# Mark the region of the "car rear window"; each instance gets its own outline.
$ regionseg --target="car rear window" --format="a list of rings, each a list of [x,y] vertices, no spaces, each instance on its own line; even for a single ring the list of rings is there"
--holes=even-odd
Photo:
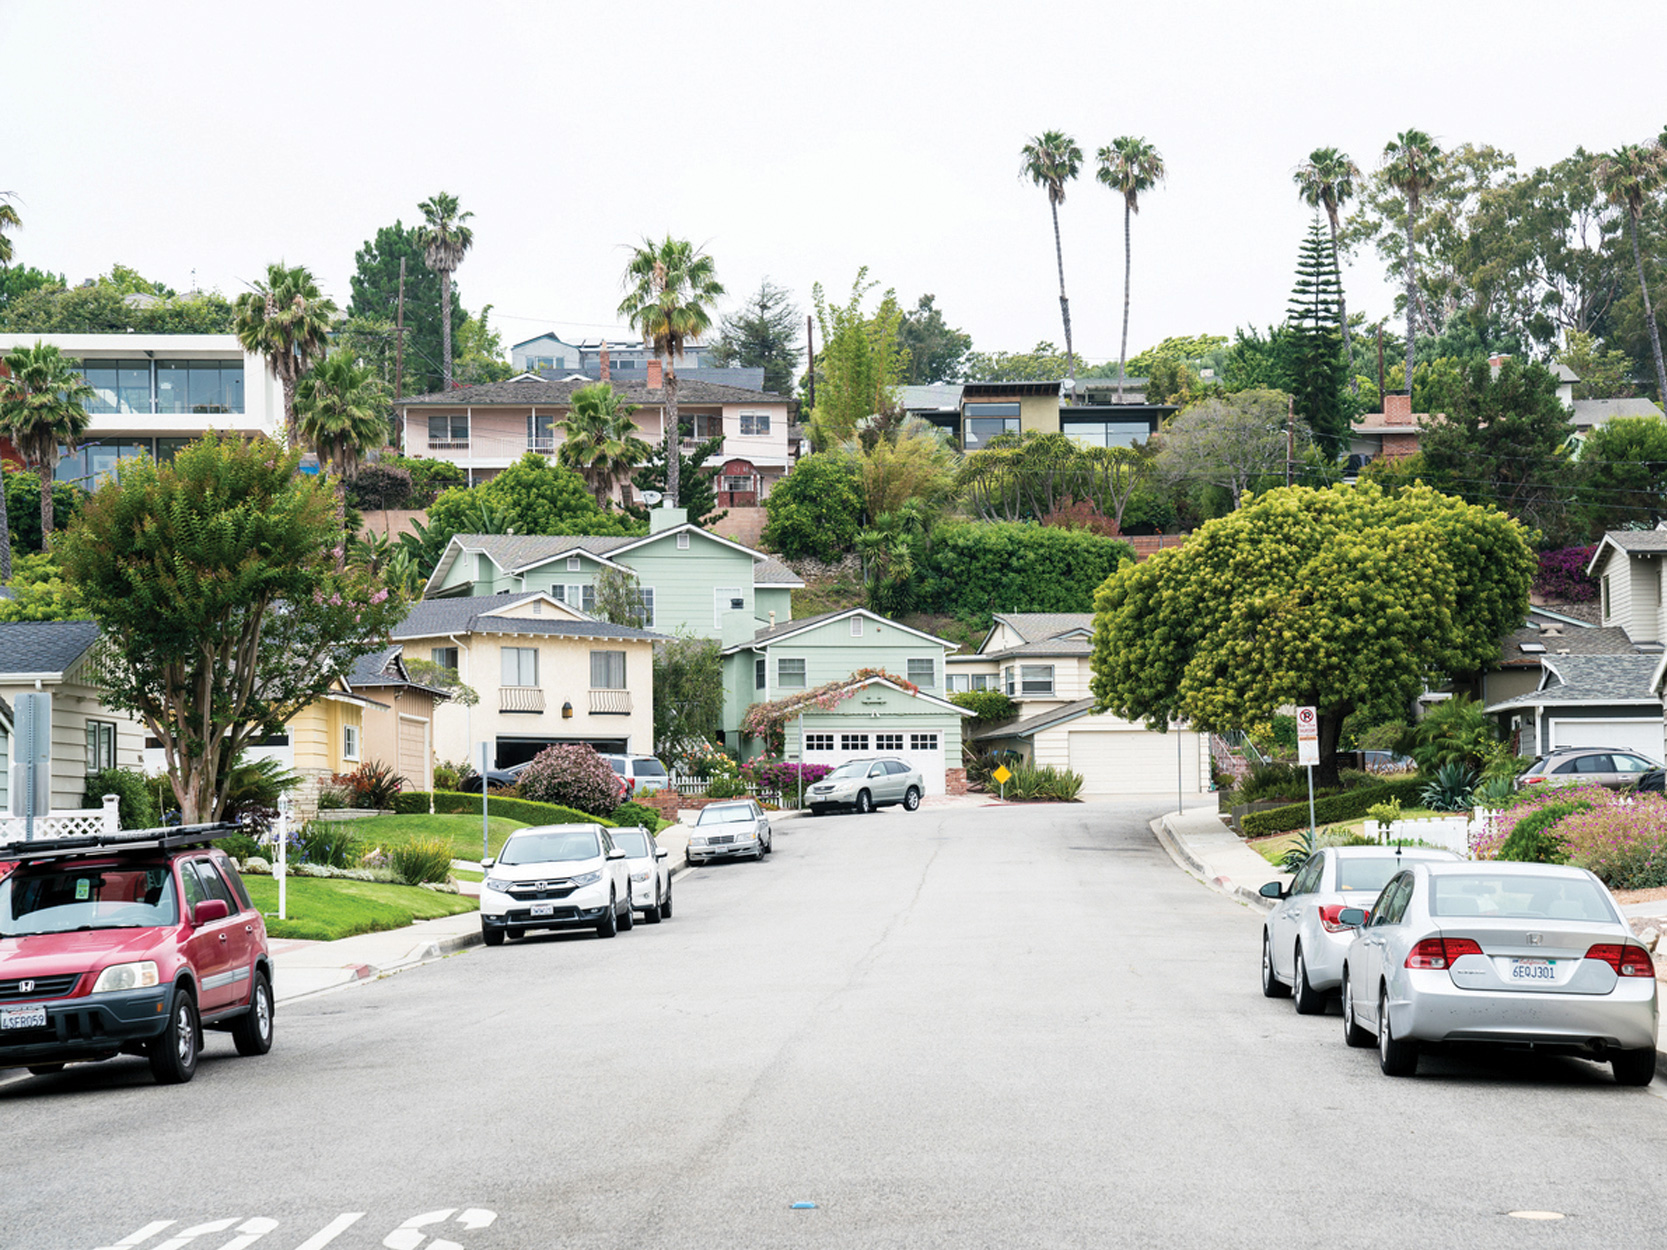
[[[598,857],[601,853],[597,836],[592,830],[542,833],[523,833],[511,837],[505,845],[498,861],[502,865],[513,865],[567,861],[579,861]]]
[[[0,881],[0,938],[91,929],[134,928],[177,924],[178,912],[172,872],[166,863],[61,865],[23,869]]]
[[[615,830],[609,834],[615,845],[624,850],[631,858],[643,858],[651,855],[650,839],[645,832],[638,830]]]
[[[662,764],[656,759],[634,760],[633,765],[634,774],[639,777],[666,777],[666,771]]]
[[[1442,918],[1470,917],[1500,919],[1563,920],[1599,923],[1619,923],[1602,889],[1591,880],[1551,875],[1469,873],[1431,876],[1431,915]]]
[[[1339,890],[1381,891],[1390,879],[1405,865],[1399,857],[1386,856],[1379,858],[1338,858],[1338,886]]]

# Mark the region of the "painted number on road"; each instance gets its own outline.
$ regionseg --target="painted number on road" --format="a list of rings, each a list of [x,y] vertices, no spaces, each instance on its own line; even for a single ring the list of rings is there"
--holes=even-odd
[[[247,1250],[280,1227],[278,1221],[265,1217],[232,1217],[195,1224],[151,1245],[153,1239],[176,1227],[177,1219],[150,1222],[118,1241],[97,1250]],[[449,1238],[490,1227],[497,1218],[494,1212],[478,1208],[446,1208],[413,1216],[391,1232],[379,1243],[388,1250],[467,1250],[463,1243]],[[292,1250],[326,1250],[341,1234],[363,1218],[365,1212],[350,1212],[339,1215],[296,1246]],[[276,1240],[264,1244],[259,1250],[277,1250],[283,1242]],[[220,1234],[232,1233],[230,1240],[221,1240]]]

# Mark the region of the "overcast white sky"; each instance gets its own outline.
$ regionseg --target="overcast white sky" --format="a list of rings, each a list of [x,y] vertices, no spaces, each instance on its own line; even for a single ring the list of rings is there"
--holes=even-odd
[[[84,279],[120,261],[172,286],[241,291],[273,258],[308,264],[343,305],[357,247],[438,189],[474,211],[475,245],[456,278],[470,310],[489,302],[507,344],[553,328],[570,338],[613,331],[626,244],[669,231],[707,246],[735,304],[767,274],[808,306],[813,281],[842,298],[861,264],[910,305],[924,291],[983,349],[1025,350],[1040,338],[1062,342],[1046,196],[1016,176],[1025,138],[1050,127],[1069,131],[1088,154],[1122,133],[1144,135],[1163,152],[1170,175],[1135,218],[1131,354],[1169,334],[1230,331],[1282,318],[1308,210],[1296,199],[1290,173],[1315,146],[1337,145],[1370,167],[1393,132],[1416,125],[1445,143],[1495,142],[1528,166],[1656,135],[1667,117],[1658,71],[1632,54],[1656,35],[1657,3],[1439,0],[1105,3],[882,2],[681,4],[346,2],[265,4],[0,0],[0,188],[19,196],[18,260]],[[1072,186],[1061,219],[1077,351],[1092,360],[1117,356],[1123,265],[1121,202],[1089,177]],[[1346,274],[1351,309],[1383,316],[1392,297],[1370,255]]]

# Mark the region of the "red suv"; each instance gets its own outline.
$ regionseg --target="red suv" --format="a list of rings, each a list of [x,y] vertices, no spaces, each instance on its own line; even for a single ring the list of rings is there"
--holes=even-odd
[[[188,1082],[195,1073],[205,1026],[230,1031],[240,1055],[264,1055],[271,1047],[273,1026],[272,967],[264,923],[231,861],[208,840],[236,831],[233,827],[217,826],[0,846],[0,858],[17,860],[16,867],[0,881],[0,1068],[24,1066],[36,1075],[57,1072],[68,1062],[107,1059],[123,1053],[146,1056],[159,1083]]]

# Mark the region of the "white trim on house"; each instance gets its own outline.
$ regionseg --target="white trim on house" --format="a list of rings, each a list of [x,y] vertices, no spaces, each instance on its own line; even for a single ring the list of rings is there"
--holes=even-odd
[[[810,630],[836,624],[857,614],[880,625],[888,626],[926,641],[937,644],[951,651],[958,649],[958,644],[902,624],[892,619],[881,616],[865,608],[852,608],[833,615],[813,617],[801,622],[787,622],[792,627],[773,634],[761,643],[757,638],[725,648],[722,654],[727,655],[765,645],[774,645]]]

